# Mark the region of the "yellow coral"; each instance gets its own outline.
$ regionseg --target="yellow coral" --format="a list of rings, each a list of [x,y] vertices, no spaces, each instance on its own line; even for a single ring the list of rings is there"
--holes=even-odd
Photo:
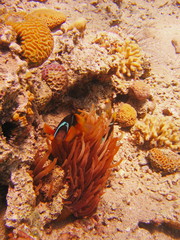
[[[39,9],[35,10],[27,15],[26,18],[28,20],[32,20],[30,19],[35,18],[42,21],[47,24],[47,25],[51,30],[59,25],[60,25],[66,21],[66,17],[62,12],[51,9],[41,8],[43,9]]]
[[[139,74],[143,69],[142,70],[143,59],[143,55],[141,49],[138,44],[134,41],[129,39],[127,39],[123,41],[118,34],[105,32],[101,32],[94,41],[94,43],[96,43],[107,49],[108,53],[113,56],[112,66],[117,68],[116,74],[119,76],[123,74],[129,77],[133,77]]]
[[[23,127],[27,126],[28,124],[28,122],[26,116],[19,116],[21,115],[17,112],[15,112],[12,117],[13,120],[17,122],[19,122],[20,126]]]
[[[26,20],[22,22],[18,22],[12,23],[12,26],[15,30],[20,38],[22,46],[22,55],[27,61],[30,66],[36,66],[40,65],[48,58],[52,51],[53,47],[53,38],[49,29],[43,22],[36,19],[32,19],[30,20]]]
[[[122,127],[130,127],[134,125],[136,121],[137,117],[137,113],[135,109],[130,105],[125,103],[120,103],[119,110],[116,114],[116,120],[120,125]]]
[[[121,45],[123,46],[118,46],[116,50],[118,53],[119,58],[121,59],[119,65],[117,69],[117,74],[122,73],[128,76],[129,77],[136,75],[138,72],[142,70],[142,63],[143,63],[141,50],[137,43],[135,41],[129,40],[125,40],[125,42]]]
[[[161,149],[161,150],[157,148],[154,148],[150,150],[148,154],[148,158],[152,167],[157,170],[158,170],[162,171],[166,173],[171,173],[180,170],[180,157],[179,155],[175,153],[170,150],[166,149]]]
[[[134,127],[133,126],[132,133],[133,133],[135,142],[140,145],[144,145],[145,144],[150,147],[162,147],[166,146],[174,150],[180,150],[180,133],[178,125],[180,125],[180,123],[178,120],[177,122],[173,121],[171,117],[165,117],[163,116],[159,118],[148,114],[142,121],[137,121],[137,122]]]
[[[69,31],[73,29],[74,28],[76,28],[79,32],[83,33],[84,32],[86,28],[87,20],[85,18],[81,17],[82,18],[79,18],[74,22],[70,25],[68,27],[66,31]]]

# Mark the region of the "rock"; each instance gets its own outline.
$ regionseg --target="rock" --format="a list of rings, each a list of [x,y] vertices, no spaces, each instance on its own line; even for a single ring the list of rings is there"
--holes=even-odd
[[[180,53],[180,36],[176,36],[178,37],[174,37],[172,40],[172,45],[173,45],[175,49],[175,53],[178,54]]]

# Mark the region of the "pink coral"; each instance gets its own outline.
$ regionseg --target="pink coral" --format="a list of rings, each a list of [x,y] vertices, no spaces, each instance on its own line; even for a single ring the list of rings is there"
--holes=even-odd
[[[55,95],[59,94],[63,92],[65,92],[68,82],[68,76],[65,68],[60,64],[55,62],[50,64],[49,64],[44,67],[42,71],[42,80],[46,81],[47,84],[50,88],[54,94]]]

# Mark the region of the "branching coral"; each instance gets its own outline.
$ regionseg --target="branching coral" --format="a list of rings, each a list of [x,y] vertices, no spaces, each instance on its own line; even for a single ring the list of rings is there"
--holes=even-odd
[[[142,63],[143,63],[141,50],[137,43],[135,41],[129,40],[125,40],[125,41],[122,45],[122,46],[117,47],[118,57],[120,58],[120,62],[117,70],[117,74],[119,74],[119,72],[128,76],[129,77],[135,76],[139,73],[138,72],[142,71]]]
[[[54,135],[52,142],[52,153],[53,157],[58,159],[58,164],[61,165],[65,172],[65,182],[69,184],[68,197],[64,201],[64,205],[66,212],[71,213],[77,217],[86,217],[91,215],[95,212],[107,180],[109,176],[112,165],[113,158],[119,148],[117,145],[118,138],[114,138],[112,135],[112,126],[110,126],[111,120],[104,116],[97,116],[94,109],[89,112],[84,111],[80,111],[80,114],[70,115],[59,125],[55,132],[46,125],[45,127],[45,131]]]
[[[173,118],[167,117],[163,117],[159,118],[155,116],[150,115],[146,115],[146,117],[141,121],[137,121],[137,122],[133,128],[132,131],[135,143],[139,145],[145,145],[151,148],[154,147],[165,147],[165,146],[170,148],[173,150],[180,150],[180,140],[179,123],[178,121],[176,122],[171,119]]]
[[[142,72],[143,56],[141,49],[137,43],[133,40],[127,39],[124,41],[121,39],[119,35],[111,33],[103,32],[102,31],[99,37],[98,35],[94,42],[107,49],[108,53],[113,56],[112,67],[117,67],[117,69],[116,73],[118,77],[121,73],[129,77],[133,77],[138,75]]]

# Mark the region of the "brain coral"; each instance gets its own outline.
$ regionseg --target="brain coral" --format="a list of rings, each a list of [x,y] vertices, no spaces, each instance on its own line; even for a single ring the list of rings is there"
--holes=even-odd
[[[116,114],[116,120],[120,125],[122,127],[130,127],[134,125],[136,121],[137,117],[137,113],[135,109],[130,105],[125,103],[120,103],[119,107],[119,111]]]
[[[163,116],[159,118],[155,116],[148,114],[143,120],[139,121],[138,120],[132,130],[135,142],[139,145],[145,145],[152,148],[153,147],[168,147],[174,150],[180,150],[180,138],[179,125],[179,121],[174,121],[171,117],[165,116],[166,117]]]
[[[28,64],[32,67],[40,65],[47,59],[52,51],[53,47],[53,38],[51,34],[50,29],[51,29],[63,23],[67,19],[63,13],[56,11],[52,9],[38,9],[28,14],[25,12],[11,12],[4,14],[1,18],[6,24],[12,26],[16,32],[21,42],[22,48],[22,56],[27,60]]]
[[[20,22],[15,22],[11,24],[17,33],[21,41],[22,55],[27,61],[30,66],[36,66],[40,65],[48,58],[52,51],[53,47],[53,38],[49,29],[43,22],[36,19],[30,19],[32,20],[27,20]]]
[[[148,154],[148,158],[152,167],[157,170],[160,171],[167,173],[171,173],[180,170],[180,156],[176,153],[175,153],[168,149],[162,149],[154,148],[150,150]]]
[[[47,84],[53,92],[55,94],[62,93],[63,90],[64,92],[67,86],[68,82],[68,80],[67,73],[65,69],[61,64],[57,63],[52,63],[50,64],[45,66],[42,71],[42,79],[46,81]]]
[[[61,12],[51,9],[47,9],[43,8],[45,9],[38,9],[33,11],[26,16],[26,19],[29,19],[36,18],[42,21],[47,24],[47,26],[51,29],[60,25],[66,21],[66,16]]]

